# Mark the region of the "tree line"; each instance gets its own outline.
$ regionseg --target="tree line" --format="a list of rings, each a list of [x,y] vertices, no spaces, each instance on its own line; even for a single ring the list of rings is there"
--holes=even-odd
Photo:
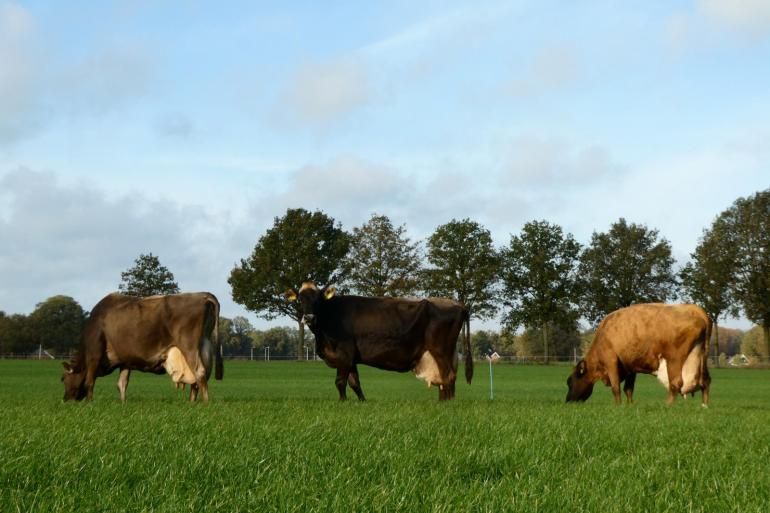
[[[511,347],[519,354],[538,352],[547,361],[550,355],[585,346],[592,330],[607,313],[632,304],[646,302],[691,301],[703,306],[717,325],[725,316],[742,314],[759,327],[761,342],[751,345],[758,354],[770,355],[770,189],[737,200],[704,229],[691,258],[677,272],[670,243],[655,229],[620,218],[605,232],[594,232],[585,246],[558,225],[542,220],[530,221],[502,247],[495,247],[490,231],[473,219],[454,219],[438,227],[425,241],[411,241],[405,225],[395,226],[387,216],[374,213],[364,224],[347,232],[329,215],[300,208],[288,209],[257,241],[253,251],[233,268],[228,279],[234,300],[267,321],[284,316],[296,321],[296,330],[258,332],[242,317],[224,320],[229,330],[221,333],[226,346],[245,348],[269,346],[288,354],[303,355],[307,338],[298,305],[285,300],[282,293],[289,289],[298,290],[304,281],[313,281],[321,287],[334,284],[341,292],[369,296],[418,297],[440,296],[459,300],[467,306],[473,319],[490,319],[499,314],[503,324],[494,344],[487,332],[476,332],[477,347]],[[73,345],[70,335],[81,327],[86,315],[70,304],[65,310],[66,296],[56,296],[37,306],[24,329],[25,316],[0,314],[0,352],[8,352],[8,333],[28,344],[53,336],[41,327],[56,325],[56,316],[45,312],[59,308],[73,314],[47,346],[56,350]],[[143,255],[122,275],[119,291],[139,296],[180,291],[171,273],[152,255]],[[722,354],[719,337],[722,330],[716,329],[715,353]],[[587,322],[590,329],[580,332],[580,320]]]

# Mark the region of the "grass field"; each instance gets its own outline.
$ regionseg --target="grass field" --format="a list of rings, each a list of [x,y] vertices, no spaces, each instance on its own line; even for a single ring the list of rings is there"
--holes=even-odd
[[[98,379],[92,404],[62,403],[59,362],[0,361],[0,407],[3,415],[0,442],[0,512],[67,511],[246,512],[289,511],[401,511],[686,512],[770,512],[770,371],[714,369],[711,408],[702,410],[698,397],[666,407],[664,390],[651,376],[638,377],[635,405],[614,407],[609,389],[598,385],[591,400],[581,405],[565,405],[567,367],[495,365],[495,400],[489,401],[489,375],[485,364],[477,364],[473,385],[458,384],[456,401],[438,404],[436,390],[428,390],[410,374],[387,373],[361,366],[361,381],[369,401],[338,403],[333,370],[314,362],[226,362],[225,380],[211,384],[211,404],[187,404],[165,376],[133,374],[126,405],[119,404],[114,375]]]

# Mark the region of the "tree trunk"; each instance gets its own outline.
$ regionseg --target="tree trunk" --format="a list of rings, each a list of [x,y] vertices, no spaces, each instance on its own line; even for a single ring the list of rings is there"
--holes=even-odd
[[[542,329],[543,333],[544,355],[544,363],[547,365],[549,362],[548,348],[548,344],[547,323],[544,323]]]
[[[763,327],[763,334],[767,357],[770,359],[770,323],[766,323]]]
[[[299,338],[297,348],[297,360],[302,360],[302,349],[304,345],[304,334],[305,326],[301,319],[300,321],[299,319],[298,324]]]
[[[719,341],[719,337],[718,324],[715,320],[713,324],[713,325],[715,340],[716,365],[716,367],[720,367],[720,360],[719,356],[721,353],[720,354]]]

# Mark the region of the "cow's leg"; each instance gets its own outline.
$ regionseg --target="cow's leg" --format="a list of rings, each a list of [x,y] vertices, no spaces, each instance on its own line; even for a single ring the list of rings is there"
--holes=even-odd
[[[99,362],[98,361],[91,361],[87,362],[85,381],[84,383],[86,391],[86,395],[85,399],[90,402],[93,398],[93,393],[95,382],[95,380]]]
[[[359,376],[356,365],[354,365],[350,372],[348,376],[348,383],[357,396],[360,401],[366,401],[360,385],[360,381]]]
[[[208,403],[209,398],[208,393],[208,388],[206,379],[203,376],[198,382],[198,386],[202,396],[202,400],[204,403]]]
[[[337,388],[339,392],[339,396],[340,401],[346,400],[346,389],[348,378],[349,373],[348,369],[338,368],[336,377],[335,382]]]
[[[667,361],[667,369],[669,381],[669,387],[667,401],[669,405],[674,403],[677,395],[680,393],[683,385],[682,372],[682,358],[673,358],[669,361]]]
[[[189,402],[193,402],[197,399],[198,391],[198,385],[198,383],[191,384],[190,389]]]
[[[627,399],[627,403],[633,403],[633,395],[635,383],[636,373],[630,373],[626,375],[624,382],[624,391]]]
[[[702,407],[708,407],[710,387],[711,380],[709,372],[707,368],[704,368],[701,385],[702,391]]]
[[[130,369],[125,368],[121,369],[117,383],[118,388],[121,402],[125,403],[126,399],[126,392],[129,380],[130,374]]]
[[[615,400],[615,404],[621,404],[620,378],[618,364],[614,365],[610,365],[607,372],[607,379],[611,387]]]

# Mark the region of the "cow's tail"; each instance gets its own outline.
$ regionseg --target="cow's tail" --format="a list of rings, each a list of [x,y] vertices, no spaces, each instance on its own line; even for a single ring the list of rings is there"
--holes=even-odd
[[[468,309],[466,307],[463,311],[464,315],[465,335],[464,345],[465,361],[465,375],[467,383],[470,384],[473,377],[473,359],[470,341],[470,317]]]
[[[219,333],[218,329],[219,325],[219,320],[220,306],[218,300],[214,297],[212,295],[210,301],[213,307],[214,318],[213,331],[211,336],[215,354],[215,380],[223,380],[223,369],[222,348],[219,339]]]
[[[704,381],[708,379],[708,370],[707,366],[710,355],[710,351],[711,339],[713,327],[713,322],[707,314],[707,320],[704,353],[701,363],[700,375],[701,387],[705,386],[704,385]]]

